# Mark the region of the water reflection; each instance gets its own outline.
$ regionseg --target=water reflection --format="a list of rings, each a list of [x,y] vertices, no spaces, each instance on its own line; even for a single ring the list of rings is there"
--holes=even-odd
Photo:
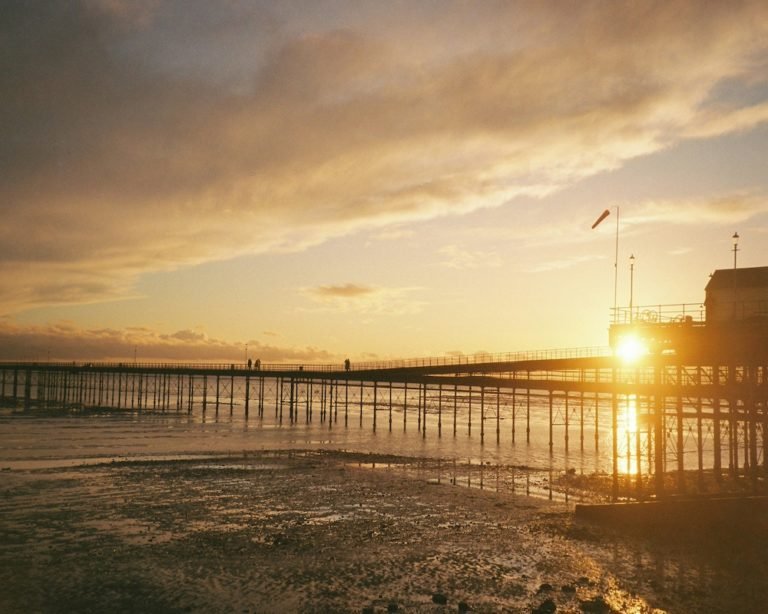
[[[641,470],[641,460],[643,437],[637,395],[625,395],[619,404],[618,429],[617,435],[619,450],[619,471],[626,475],[638,475]]]

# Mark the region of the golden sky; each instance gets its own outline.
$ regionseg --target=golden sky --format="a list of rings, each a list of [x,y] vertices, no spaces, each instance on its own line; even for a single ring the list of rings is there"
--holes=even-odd
[[[589,226],[605,208],[620,207],[619,305],[629,303],[629,254],[636,255],[634,304],[700,302],[710,272],[732,265],[731,234],[740,233],[739,266],[768,265],[768,2],[622,2],[401,2],[84,0],[64,3],[11,2],[0,12],[0,209],[0,359],[120,359],[137,355],[146,359],[235,360],[248,354],[266,361],[334,361],[606,344],[613,285],[616,211],[594,231]]]

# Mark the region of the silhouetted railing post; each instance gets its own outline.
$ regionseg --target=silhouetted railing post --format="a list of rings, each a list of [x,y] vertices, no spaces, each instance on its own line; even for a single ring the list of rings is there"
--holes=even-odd
[[[349,380],[346,378],[344,386],[345,390],[344,411],[344,423],[346,429],[348,426],[348,421],[349,399]],[[391,429],[391,423],[390,425],[390,431]]]
[[[484,393],[485,389],[483,385],[480,388],[480,405],[481,411],[480,434],[480,440],[482,444],[484,441],[484,432],[485,412]]]
[[[713,454],[713,468],[715,480],[719,483],[722,479],[722,468],[721,449],[722,445],[721,438],[721,413],[720,402],[721,394],[720,390],[721,386],[720,379],[720,366],[716,364],[712,366],[712,385],[714,390],[712,402],[713,404],[713,443],[714,447]]]
[[[250,391],[250,375],[247,373],[245,377],[245,398],[244,400],[245,404],[244,411],[245,419],[247,420],[249,416]]]
[[[612,443],[612,495],[614,501],[618,499],[618,406],[618,396],[616,391],[617,387],[617,370],[615,366],[612,369],[611,415]]]
[[[469,385],[467,395],[468,393],[468,427],[467,425],[468,431],[468,436],[471,436],[472,418],[472,387]]]
[[[457,432],[457,420],[458,398],[458,386],[454,384],[454,393],[453,416],[453,435],[455,439]]]
[[[681,391],[683,387],[683,371],[682,366],[679,362],[676,366],[678,393],[677,391],[676,399],[677,451],[677,483],[678,491],[682,493],[686,491],[685,475],[684,452],[684,422],[682,396]]]
[[[530,442],[530,386],[526,390],[526,443],[529,444]],[[530,371],[527,371],[528,377],[530,379]]]
[[[512,430],[511,432],[512,442],[514,445],[516,438],[516,388],[513,387],[512,392]]]
[[[364,392],[364,383],[361,379],[360,383],[359,400],[359,425],[362,429],[363,423],[363,414]]]
[[[548,392],[548,424],[549,440],[548,444],[550,453],[550,457],[553,452],[553,391],[550,389]]]
[[[377,423],[377,400],[378,382],[374,380],[373,391],[373,432],[376,433]]]
[[[745,368],[745,380],[744,385],[746,386],[745,397],[747,406],[746,411],[749,428],[749,466],[752,489],[755,493],[757,489],[757,467],[758,463],[757,450],[757,417],[755,401],[756,367],[748,364]]]
[[[565,408],[564,441],[565,452],[568,453],[569,449],[569,394],[566,389],[564,402]]]
[[[406,432],[407,428],[407,418],[408,396],[408,382],[404,382],[403,403],[403,432]]]

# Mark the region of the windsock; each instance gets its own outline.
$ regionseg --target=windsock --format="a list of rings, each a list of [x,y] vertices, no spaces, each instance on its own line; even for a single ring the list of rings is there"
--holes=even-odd
[[[610,210],[606,208],[593,224],[590,228],[595,229],[606,217],[610,215]]]

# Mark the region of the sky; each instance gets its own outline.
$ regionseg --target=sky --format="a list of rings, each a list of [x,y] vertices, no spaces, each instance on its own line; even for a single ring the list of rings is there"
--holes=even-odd
[[[702,303],[709,273],[733,265],[732,234],[739,232],[738,266],[768,266],[768,2],[737,1],[333,1],[81,0],[40,2],[8,0],[0,15],[0,359],[240,361],[324,363],[606,345],[616,270],[618,306],[635,305]],[[589,227],[605,208],[612,212],[594,231]],[[636,257],[630,285],[629,255]]]

